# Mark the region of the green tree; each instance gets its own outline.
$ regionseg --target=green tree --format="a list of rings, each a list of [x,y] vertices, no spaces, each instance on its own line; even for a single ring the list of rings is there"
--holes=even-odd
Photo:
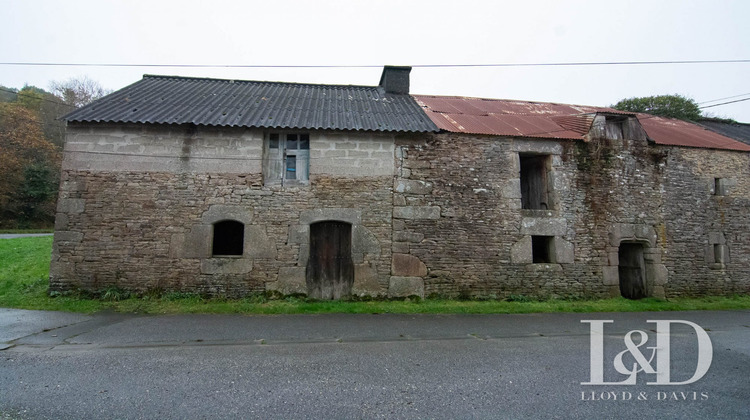
[[[42,104],[44,100],[44,91],[38,88],[31,86],[26,86],[17,93],[16,103],[38,114],[40,112]]]
[[[34,222],[48,225],[54,222],[56,196],[59,184],[58,167],[50,162],[46,161],[38,161],[28,164],[24,169],[24,176],[23,180],[14,196],[17,207],[17,218],[20,223],[27,226]]]
[[[620,101],[612,107],[618,110],[630,112],[640,112],[654,115],[691,121],[698,121],[701,117],[701,112],[697,103],[692,99],[679,95],[659,95],[661,96],[638,97],[624,99]]]
[[[53,174],[59,171],[60,154],[57,147],[45,139],[38,114],[18,103],[0,103],[0,222],[27,221],[31,216],[24,211],[27,199],[38,200],[44,195],[46,202],[42,203],[38,201],[27,203],[36,209],[46,208],[51,212],[50,202],[54,202],[54,195],[48,196],[39,191],[39,179],[46,177],[52,184],[55,180],[39,168],[46,165]],[[39,212],[35,210],[35,215],[40,216]],[[50,220],[50,215],[46,215],[46,219]],[[33,179],[27,180],[27,175]]]

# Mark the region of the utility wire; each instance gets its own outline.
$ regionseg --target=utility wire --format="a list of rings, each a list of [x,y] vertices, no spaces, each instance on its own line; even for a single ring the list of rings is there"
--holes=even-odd
[[[743,99],[732,101],[722,103],[711,105],[700,107],[698,108],[701,109],[702,109],[714,107],[728,104],[746,101],[750,100],[750,98],[747,98]]]
[[[256,65],[230,64],[139,64],[117,63],[65,63],[43,62],[0,62],[0,65],[13,66],[57,66],[80,67],[161,67],[184,68],[382,68],[383,65]],[[563,66],[592,66],[615,65],[654,65],[677,64],[706,64],[729,63],[750,63],[750,59],[739,59],[735,60],[690,60],[660,61],[623,61],[601,62],[563,62],[541,63],[505,63],[483,64],[421,64],[411,65],[412,68],[450,68],[473,67],[528,67]]]
[[[750,95],[750,93],[744,93],[746,94],[741,94],[728,97],[720,98],[717,99],[700,102],[699,101],[698,105],[708,104],[707,103],[715,102],[723,100],[736,98],[744,96]]]

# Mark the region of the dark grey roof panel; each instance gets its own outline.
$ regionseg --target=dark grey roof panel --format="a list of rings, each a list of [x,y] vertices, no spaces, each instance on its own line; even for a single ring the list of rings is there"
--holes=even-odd
[[[750,145],[750,124],[744,123],[735,123],[712,120],[700,120],[699,124],[710,130],[728,137],[730,137]]]
[[[69,122],[149,123],[158,124],[191,124],[213,126],[249,127],[287,129],[326,129],[401,132],[436,132],[437,128],[411,96],[404,94],[389,94],[379,87],[245,81],[146,75],[143,79],[63,117]]]

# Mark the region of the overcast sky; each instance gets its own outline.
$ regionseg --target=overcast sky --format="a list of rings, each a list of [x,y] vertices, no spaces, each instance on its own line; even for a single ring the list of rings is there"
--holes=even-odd
[[[0,62],[252,65],[381,65],[535,63],[633,61],[750,60],[750,0],[662,1],[535,1],[407,0],[383,1],[331,0],[293,1],[279,0],[249,1],[201,0],[58,1],[0,0],[4,18],[0,30]],[[415,68],[411,74],[411,93],[453,95],[607,106],[627,97],[678,93],[702,102],[743,95],[707,105],[750,97],[750,63],[719,64],[484,68]],[[140,79],[145,73],[241,79],[340,84],[377,85],[382,68],[283,69],[279,68],[59,67],[0,65],[0,85],[21,88],[25,83],[48,89],[50,81],[86,75],[114,91]],[[750,100],[706,109],[716,115],[750,123]]]

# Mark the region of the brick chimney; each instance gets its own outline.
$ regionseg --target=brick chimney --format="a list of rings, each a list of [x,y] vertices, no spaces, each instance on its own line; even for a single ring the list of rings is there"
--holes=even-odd
[[[410,84],[409,75],[411,70],[411,66],[391,66],[385,65],[383,71],[379,84],[379,86],[384,89],[386,93],[401,94],[409,94],[409,82]]]

